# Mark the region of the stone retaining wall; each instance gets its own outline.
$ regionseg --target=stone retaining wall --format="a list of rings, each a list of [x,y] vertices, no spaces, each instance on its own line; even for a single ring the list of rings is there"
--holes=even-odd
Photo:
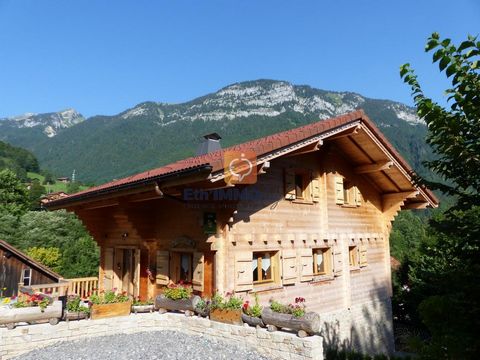
[[[111,335],[122,333],[132,333],[148,331],[173,330],[192,335],[199,335],[241,346],[247,346],[273,359],[280,359],[299,360],[310,359],[323,360],[323,342],[322,337],[316,336],[300,338],[293,334],[279,331],[275,332],[268,332],[264,329],[258,329],[251,327],[229,325],[197,317],[187,317],[183,314],[163,313],[147,313],[107,319],[62,322],[57,325],[43,324],[19,326],[11,331],[0,327],[0,360],[5,360],[24,353],[62,341],[69,341],[92,337]]]

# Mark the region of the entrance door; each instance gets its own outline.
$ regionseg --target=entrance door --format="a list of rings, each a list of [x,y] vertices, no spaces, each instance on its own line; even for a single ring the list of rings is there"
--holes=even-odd
[[[137,296],[139,295],[139,284],[140,262],[140,250],[135,248],[107,248],[104,252],[105,256],[104,263],[104,290],[116,289],[118,293],[125,291],[128,295]]]

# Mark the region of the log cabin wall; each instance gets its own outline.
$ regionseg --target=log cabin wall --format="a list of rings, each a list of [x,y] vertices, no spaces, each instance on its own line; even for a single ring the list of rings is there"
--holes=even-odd
[[[99,288],[106,290],[110,288],[124,289],[120,284],[120,279],[123,273],[117,263],[118,259],[112,252],[118,252],[122,249],[131,249],[139,251],[140,256],[138,274],[134,277],[138,287],[132,294],[144,298],[154,298],[166,284],[158,284],[155,278],[157,266],[157,255],[161,252],[177,253],[181,251],[189,253],[203,253],[203,270],[204,274],[203,291],[196,291],[202,295],[211,295],[213,291],[213,253],[211,249],[212,235],[206,235],[203,231],[203,209],[192,208],[187,204],[171,199],[160,199],[141,202],[121,202],[117,205],[92,210],[76,211],[91,233],[95,238],[101,249],[99,275]],[[147,268],[151,271],[153,278],[148,277]],[[106,258],[114,256],[113,264]]]
[[[251,186],[262,194],[268,194],[268,199],[256,199],[240,202],[227,238],[227,265],[229,269],[225,281],[227,290],[240,290],[240,294],[251,297],[257,293],[260,300],[265,305],[272,297],[290,304],[297,297],[306,297],[308,309],[320,312],[328,312],[347,308],[354,304],[388,297],[390,285],[388,265],[388,230],[381,211],[381,198],[379,192],[360,175],[355,175],[349,162],[341,153],[331,148],[313,153],[274,160],[265,174],[259,175],[257,184]],[[239,281],[236,267],[240,268],[244,256],[244,267],[241,271],[248,271],[248,263],[251,259],[251,252],[278,251],[277,269],[278,280],[272,284],[258,285],[236,285]],[[316,201],[285,200],[285,170],[294,168],[311,170],[317,176],[320,193]],[[326,246],[332,250],[332,276],[314,276],[302,273],[302,266],[308,266],[312,250]],[[347,180],[359,190],[361,197],[359,206],[336,204],[335,181],[340,176]],[[284,285],[284,272],[288,256],[293,256],[296,267],[295,279]],[[349,267],[349,246],[362,251],[362,266]]]
[[[3,292],[3,296],[16,296],[18,292],[18,284],[23,281],[22,273],[24,269],[31,269],[31,276],[30,285],[57,283],[58,279],[50,276],[40,271],[30,264],[17,257],[16,255],[4,250],[0,248],[0,289],[7,288]]]

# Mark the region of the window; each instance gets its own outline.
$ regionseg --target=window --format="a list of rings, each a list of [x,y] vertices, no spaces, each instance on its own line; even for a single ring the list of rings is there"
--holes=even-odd
[[[346,205],[347,207],[351,207],[360,206],[362,201],[361,193],[360,193],[359,189],[355,186],[349,181],[340,176],[335,176],[335,194],[336,204],[342,205]]]
[[[295,173],[295,195],[297,199],[304,199],[305,185],[304,175],[302,174],[297,173],[296,175]]]
[[[349,262],[350,268],[358,268],[359,266],[358,250],[357,246],[349,246]]]
[[[192,254],[190,253],[180,253],[180,267],[179,280],[186,282],[191,282],[192,278]]]
[[[23,281],[23,285],[26,286],[30,286],[31,284],[31,269],[27,268],[29,269],[23,269],[22,275]]]
[[[331,248],[321,248],[317,249],[313,249],[313,271],[315,275],[330,275],[332,272],[332,255]]]
[[[252,266],[253,282],[256,283],[275,282],[277,279],[276,272],[278,260],[277,252],[253,252]]]

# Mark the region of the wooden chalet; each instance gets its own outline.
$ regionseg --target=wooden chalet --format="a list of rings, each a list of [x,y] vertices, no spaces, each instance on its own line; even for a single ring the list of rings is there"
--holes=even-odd
[[[413,171],[362,110],[187,159],[99,186],[47,203],[46,208],[53,210],[63,208],[76,213],[101,247],[99,286],[105,289],[116,288],[144,298],[153,298],[168,282],[191,281],[195,291],[203,295],[231,291],[250,298],[256,293],[263,304],[272,298],[291,303],[296,296],[304,297],[309,310],[317,311],[333,321],[344,319],[336,330],[341,338],[352,339],[352,324],[361,325],[365,335],[382,331],[391,334],[390,320],[391,272],[389,246],[389,235],[394,218],[400,210],[436,207],[438,201],[428,189],[419,187],[412,181]],[[231,183],[224,165],[225,158],[231,154],[255,153],[256,158],[253,162],[257,177],[255,184]],[[365,324],[368,319],[384,325],[379,325]],[[374,314],[366,318],[364,309],[370,310]]]
[[[59,283],[62,277],[47,267],[38,262],[6,242],[0,239],[0,289],[4,289],[2,296],[17,296],[19,286],[30,286],[40,284],[48,284]]]

